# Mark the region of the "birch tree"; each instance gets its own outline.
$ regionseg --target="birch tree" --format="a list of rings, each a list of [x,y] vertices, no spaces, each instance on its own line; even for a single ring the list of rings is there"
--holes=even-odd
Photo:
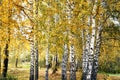
[[[1,45],[0,48],[0,77],[1,75],[1,57],[2,59],[1,54]]]
[[[91,80],[92,79],[92,75],[91,77],[92,73],[93,60],[94,50],[95,39],[96,31],[95,29],[96,25],[95,17],[96,13],[95,15],[97,6],[97,0],[95,0],[93,7],[93,13],[94,13],[91,17],[92,25],[90,26],[92,26],[91,39],[89,45],[90,43],[90,50],[88,55],[89,59],[88,57],[88,62],[87,75],[87,80]]]
[[[7,12],[7,14],[3,14],[2,17],[3,19],[3,17],[7,18],[5,19],[8,24],[3,24],[2,27],[4,25],[6,28],[6,32],[7,30],[6,34],[7,32],[6,37],[7,38],[6,41],[4,50],[4,54],[3,67],[2,76],[5,77],[7,76],[8,64],[8,62],[9,58],[8,60],[9,55],[9,51],[10,37],[10,33],[11,35],[10,30],[10,24],[11,26],[10,22],[12,21],[9,21],[13,19],[11,19],[12,13],[11,14],[12,6],[12,5],[10,0],[6,1],[4,1],[2,5],[5,7],[8,8],[8,9],[4,11],[4,13]],[[4,20],[1,21],[4,22]],[[4,6],[4,5],[5,5],[6,6]]]
[[[62,80],[67,80],[67,68],[68,56],[68,46],[65,42],[64,46],[64,50],[62,62],[61,67],[62,65]]]
[[[98,60],[100,53],[101,41],[102,27],[103,26],[99,26],[98,29],[97,33],[95,34],[97,34],[96,37],[96,42],[94,43],[96,43],[94,56],[93,65],[92,76],[93,80],[96,80],[97,79],[98,65]]]
[[[47,34],[46,40],[47,44],[46,51],[46,70],[45,79],[48,80],[49,80],[48,77],[49,64],[48,57],[49,59],[49,45],[50,47],[49,42],[49,26],[50,28],[49,23],[49,19],[48,21]]]
[[[2,56],[2,50],[1,46],[3,45],[0,45],[0,75],[1,77],[1,70],[2,72],[1,67],[1,62],[2,58],[1,60]],[[2,39],[0,37],[0,44],[2,43]],[[0,20],[0,27],[2,27],[2,24]],[[1,2],[0,1],[0,3],[1,3]]]
[[[67,0],[66,3],[67,13],[66,11],[68,21],[68,25],[70,25],[66,27],[70,27],[68,29],[68,35],[70,40],[69,41],[69,46],[70,50],[69,48],[70,54],[70,80],[76,80],[76,68],[75,59],[75,55],[74,42],[74,38],[72,32],[71,34],[72,30],[71,28],[70,30],[72,23],[71,25],[73,16],[73,11],[75,6],[74,1],[71,1]]]
[[[83,74],[83,80],[85,79],[88,80],[96,80],[98,68],[98,57],[100,53],[101,38],[102,29],[104,25],[104,24],[109,17],[109,15],[106,16],[106,14],[104,8],[101,7],[104,5],[100,5],[104,2],[96,0],[93,4],[92,2],[93,6],[92,13],[94,14],[91,14],[90,22],[92,27],[90,35],[90,39],[89,43],[85,43],[89,45],[88,54],[87,53],[88,57],[86,68],[87,71],[85,75],[87,76],[84,76]],[[90,1],[89,3],[91,3]]]
[[[91,29],[91,33],[87,30],[86,42],[86,46],[84,47],[86,47],[85,50],[82,51],[84,51],[83,56],[84,54],[83,59],[84,63],[83,64],[83,71],[82,80],[85,80],[83,79],[88,80],[92,80],[92,76],[91,78],[92,73],[93,59],[94,49],[95,39],[96,31],[95,33],[96,29],[95,31],[96,23],[95,19],[97,4],[97,0],[96,1],[92,3],[93,2],[90,2],[88,3],[93,5],[93,9],[92,12],[93,14],[88,17],[88,23],[90,26],[92,30]]]
[[[76,80],[76,70],[75,57],[74,45],[72,43],[70,46],[70,80]]]
[[[62,66],[62,80],[67,80],[67,67],[68,59],[69,55],[68,57],[69,53],[69,47],[68,42],[69,30],[68,26],[66,26],[66,30],[64,34],[65,34],[65,38],[64,47],[64,53],[63,54],[61,68]],[[66,4],[68,3],[64,4],[66,5],[65,10],[66,15],[67,13],[68,12],[69,14],[69,10],[68,9],[69,7],[68,8]],[[69,17],[68,15],[64,17],[67,17],[64,19],[68,19],[70,16]],[[67,10],[68,10],[68,11],[67,11]]]
[[[31,1],[29,1],[30,6],[32,14],[30,15],[32,20],[33,20],[33,24],[32,22],[33,26],[32,24],[33,29],[33,33],[31,35],[31,61],[30,74],[30,80],[38,80],[38,72],[39,74],[38,65],[38,43],[37,34],[38,22],[36,18],[38,15],[38,5],[39,7],[38,2],[40,1],[36,0],[35,1],[33,0]]]
[[[112,12],[108,13],[105,11],[109,11],[108,7],[107,6],[109,5],[105,3],[108,3],[105,1],[100,1],[100,4],[99,9],[101,9],[103,9],[101,11],[99,10],[99,14],[97,15],[100,17],[97,17],[98,22],[96,23],[98,24],[97,27],[96,39],[95,46],[95,50],[93,64],[93,70],[92,74],[93,80],[94,80],[98,79],[95,77],[97,77],[98,67],[98,61],[100,53],[100,49],[102,41],[102,37],[100,36],[102,36],[103,28],[106,27],[105,24],[108,20],[110,18],[111,14],[110,13]],[[108,10],[104,10],[107,8]],[[100,14],[101,14],[101,15],[100,16]]]
[[[38,80],[38,71],[39,73],[38,68],[38,44],[37,33],[38,23],[37,19],[38,13],[38,0],[29,0],[27,1],[21,2],[20,4],[16,4],[14,3],[19,9],[21,13],[20,14],[20,15],[24,15],[22,21],[18,21],[19,27],[23,36],[25,36],[25,37],[30,43],[30,48],[31,52],[30,50],[31,55],[30,66],[30,75],[29,79],[32,80]],[[29,20],[28,23],[30,24],[25,24],[25,28],[23,25],[19,24],[23,22],[27,19]]]

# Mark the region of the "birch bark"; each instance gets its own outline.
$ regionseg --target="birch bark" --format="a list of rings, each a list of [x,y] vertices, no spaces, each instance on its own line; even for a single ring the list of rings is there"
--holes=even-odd
[[[48,80],[48,76],[49,64],[48,60],[49,54],[49,46],[48,44],[46,51],[46,69],[45,80]]]
[[[35,58],[34,49],[34,41],[31,41],[30,43],[31,47],[30,45],[31,50],[30,48],[31,52],[31,56],[30,65],[30,79],[28,80],[34,80],[34,75],[35,77],[34,73],[35,69],[34,71],[34,62]]]
[[[2,59],[1,54],[1,45],[0,48],[0,76],[1,74],[1,57]]]
[[[83,62],[82,62],[82,80],[86,80],[86,75],[87,75],[87,68],[88,68],[88,59],[89,57],[88,57],[88,54],[89,54],[89,48],[90,48],[90,44],[89,44],[90,43],[90,34],[87,32],[86,34],[83,35],[85,36],[85,39],[84,39],[84,37],[83,38],[84,40],[83,41],[85,44],[83,45],[83,57],[82,57],[82,60]],[[85,40],[86,39],[86,40]]]
[[[34,26],[35,34],[34,33],[35,37],[35,40],[34,38],[35,44],[34,42],[35,46],[34,44],[35,48],[35,65],[34,63],[35,67],[35,78],[33,79],[38,80],[39,69],[38,68],[39,64],[38,66],[38,57],[39,59],[38,55],[39,57],[38,52],[38,41],[37,36],[38,22],[36,18],[36,25]],[[35,18],[39,17],[38,16],[38,12],[39,0],[35,0],[34,5],[35,3],[35,12],[34,10]]]
[[[88,60],[86,64],[87,68],[86,66],[84,72],[86,73],[84,74],[83,72],[83,80],[91,80],[94,78],[92,77],[93,65],[94,53],[95,47],[94,49],[95,42],[96,28],[96,14],[97,4],[97,0],[95,0],[93,3],[93,8],[92,13],[94,13],[90,15],[91,31],[91,33],[88,32],[88,38],[90,33],[90,41],[89,38],[86,44],[86,47],[88,47],[88,55],[87,53],[88,57]],[[93,2],[90,1],[89,3],[91,4]],[[86,50],[85,52],[87,52]],[[87,59],[87,58],[86,57],[86,59]]]
[[[64,52],[62,60],[62,80],[67,80],[67,68],[68,56],[68,45],[66,43],[64,46]]]
[[[102,26],[99,26],[98,29],[96,39],[96,45],[94,57],[93,65],[93,69],[92,74],[93,80],[96,80],[97,79],[98,65],[98,60],[100,52],[101,42],[101,36],[102,30]]]
[[[72,43],[70,46],[70,80],[76,80],[76,69],[75,58],[75,54],[74,45]]]

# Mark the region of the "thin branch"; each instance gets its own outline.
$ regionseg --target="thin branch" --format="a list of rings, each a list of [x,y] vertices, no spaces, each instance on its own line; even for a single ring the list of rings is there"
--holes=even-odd
[[[22,10],[29,20],[34,23],[34,22],[30,17],[25,11],[23,8]]]
[[[23,9],[30,11],[32,11],[30,9],[17,4],[14,2],[13,3],[14,5],[22,10]]]

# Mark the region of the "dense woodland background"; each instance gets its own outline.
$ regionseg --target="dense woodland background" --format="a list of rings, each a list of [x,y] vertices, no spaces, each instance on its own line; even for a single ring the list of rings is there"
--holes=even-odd
[[[45,80],[62,80],[81,80],[79,79],[86,80],[120,80],[120,0],[0,0],[0,80]]]

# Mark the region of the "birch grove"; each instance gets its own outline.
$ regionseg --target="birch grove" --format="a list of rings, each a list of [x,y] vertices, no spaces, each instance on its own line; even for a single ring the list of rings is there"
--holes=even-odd
[[[119,73],[120,71],[119,65],[120,57],[120,41],[119,43],[120,37],[120,14],[119,16],[120,10],[120,1],[118,0],[61,0],[0,0],[0,79],[9,79],[9,73],[10,76],[18,74],[23,70],[24,72],[20,75],[15,76],[16,79],[22,75],[21,80],[24,79],[23,75],[28,77],[25,79],[34,80],[40,80],[38,79],[45,80],[53,80],[58,78],[58,80],[79,80],[77,79],[86,80],[95,80],[99,79],[112,80],[113,78],[109,75],[99,73],[99,71],[103,72],[114,73]],[[104,75],[101,79],[98,75]]]

